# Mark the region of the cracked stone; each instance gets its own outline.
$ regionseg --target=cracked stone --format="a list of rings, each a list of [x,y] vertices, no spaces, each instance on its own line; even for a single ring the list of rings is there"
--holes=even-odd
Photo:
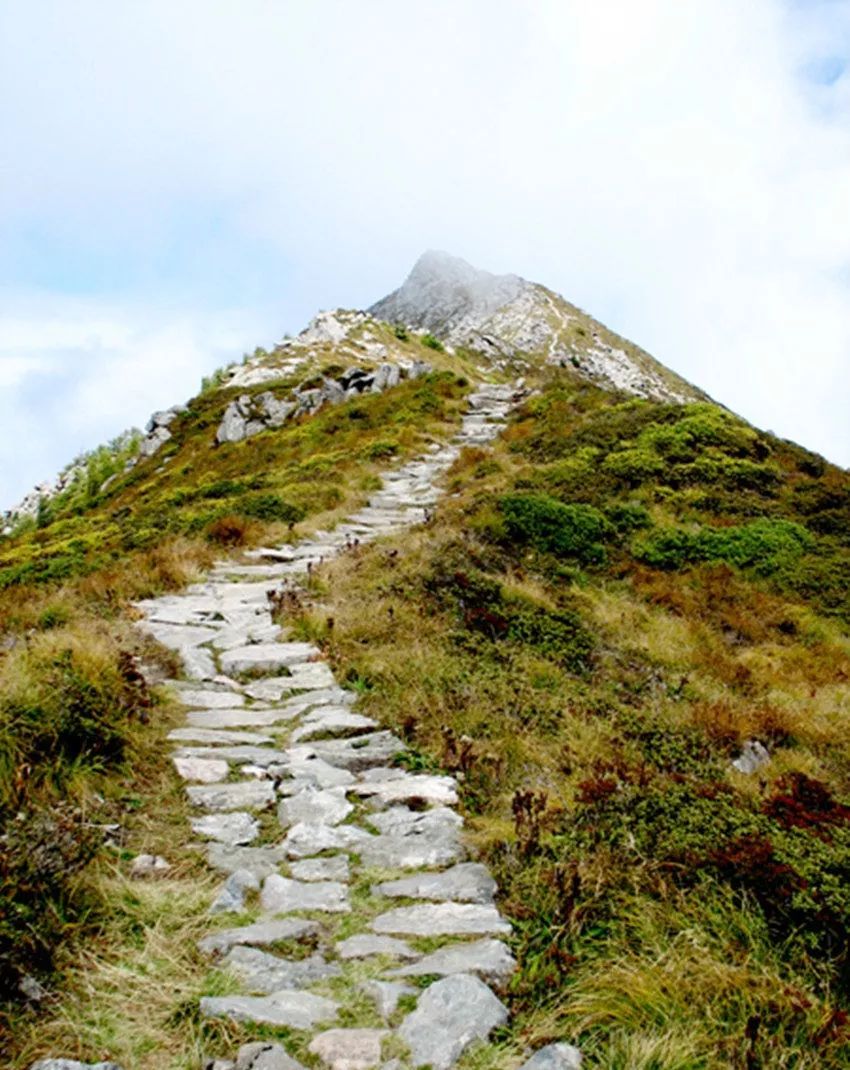
[[[227,709],[244,706],[246,698],[231,691],[193,690],[181,690],[178,694],[179,699],[182,704],[189,707],[196,707],[206,710],[221,708]]]
[[[251,946],[263,946],[289,940],[304,940],[317,936],[320,930],[316,922],[300,919],[285,918],[261,921],[248,925],[219,930],[210,934],[199,941],[198,947],[204,954],[224,954],[232,947],[240,945]]]
[[[483,904],[492,903],[496,889],[496,883],[485,866],[478,863],[462,863],[440,873],[432,874],[427,873],[378,884],[372,889],[375,894],[387,897],[393,897],[478,903]]]
[[[458,799],[454,777],[444,776],[416,775],[399,775],[396,770],[396,776],[390,779],[359,783],[351,790],[356,794],[368,799],[374,804],[385,806],[405,802],[413,801],[435,805],[455,805]]]
[[[361,735],[375,729],[378,725],[373,719],[351,712],[347,709],[331,709],[317,712],[308,716],[302,725],[290,735],[294,744],[300,741],[319,740],[326,737],[351,737]]]
[[[298,715],[281,709],[241,708],[222,708],[220,709],[190,711],[185,720],[191,727],[209,729],[251,727],[268,727],[292,720]]]
[[[305,858],[319,854],[326,850],[345,850],[352,849],[363,852],[373,840],[377,839],[359,827],[348,825],[332,827],[302,823],[291,827],[282,845],[288,857],[295,859]]]
[[[311,1042],[308,1049],[311,1053],[317,1055],[330,1070],[370,1070],[381,1062],[382,1041],[388,1034],[386,1030],[368,1029],[332,1029],[319,1034]]]
[[[195,742],[203,744],[238,744],[259,745],[270,744],[274,742],[271,737],[257,733],[230,731],[226,730],[192,727],[173,729],[167,736],[168,740],[178,742]]]
[[[516,962],[507,946],[500,941],[488,939],[467,943],[461,943],[440,949],[424,956],[416,962],[393,970],[390,977],[407,977],[437,975],[444,976],[463,973],[476,975],[489,984],[500,986],[505,984],[516,969]]]
[[[396,908],[378,916],[369,925],[378,934],[398,934],[418,936],[449,935],[502,934],[510,933],[511,927],[500,915],[494,906],[463,903],[438,903]]]
[[[210,1018],[224,1017],[237,1022],[251,1022],[285,1027],[302,1030],[311,1030],[320,1022],[331,1021],[337,1016],[338,1004],[331,1000],[307,992],[283,990],[264,997],[241,996],[203,997],[200,1001],[201,1017]]]
[[[336,881],[302,882],[273,874],[265,879],[261,894],[261,905],[263,910],[272,913],[279,914],[297,911],[319,911],[331,913],[345,913],[350,911],[347,885]]]
[[[341,971],[338,965],[328,962],[318,953],[305,959],[287,960],[254,947],[238,945],[231,948],[224,958],[222,964],[230,969],[240,980],[250,993],[270,994],[283,989],[302,989],[327,978],[339,975]]]
[[[412,1064],[416,1067],[429,1066],[434,1070],[449,1070],[468,1047],[476,1040],[484,1040],[495,1028],[504,1024],[508,1018],[507,1009],[481,980],[467,975],[458,975],[437,981],[423,992],[414,1011],[405,1018],[398,1031],[399,1036],[407,1045],[411,1053]]]
[[[283,767],[286,775],[292,778],[293,783],[282,782],[279,789],[282,794],[291,794],[296,784],[311,783],[320,788],[352,785],[355,781],[354,774],[345,769],[339,768],[316,756],[306,748],[292,748],[287,753],[287,761]]]
[[[301,823],[334,826],[340,824],[355,808],[346,798],[346,789],[342,787],[321,790],[307,788],[294,796],[284,799],[278,806],[278,819],[283,829]]]
[[[191,804],[213,812],[219,812],[245,809],[252,810],[263,810],[275,801],[275,793],[273,784],[261,781],[246,781],[219,785],[205,785],[187,788],[187,794]]]
[[[581,1070],[582,1060],[582,1053],[572,1045],[564,1043],[554,1043],[538,1050],[529,1060],[522,1064],[521,1070]]]
[[[285,752],[268,747],[248,745],[223,745],[218,747],[184,746],[177,751],[177,757],[202,758],[219,758],[239,764],[254,764],[260,766],[265,766],[285,762]]]
[[[313,752],[319,757],[334,765],[356,772],[378,765],[384,764],[406,749],[404,743],[390,732],[382,731],[343,740],[317,741],[311,745]]]
[[[303,1066],[289,1055],[281,1045],[264,1041],[244,1044],[239,1050],[234,1068],[234,1070],[304,1070]]]
[[[271,672],[294,665],[320,655],[317,648],[308,643],[292,642],[294,643],[261,643],[237,648],[226,651],[220,657],[221,670],[230,675],[251,672]]]
[[[226,778],[230,768],[227,762],[217,759],[198,759],[174,757],[172,761],[179,776],[184,780],[208,784],[220,782]]]
[[[259,833],[259,823],[246,812],[235,811],[226,813],[212,814],[190,820],[194,832],[199,835],[229,845],[244,845],[253,841]]]
[[[218,895],[209,908],[209,914],[241,911],[244,907],[247,892],[259,890],[260,885],[257,877],[250,869],[237,869],[227,878]]]
[[[348,882],[350,875],[349,861],[346,855],[325,858],[309,859],[298,862],[293,862],[290,866],[291,877],[303,881],[321,881],[330,880]]]
[[[413,949],[405,941],[390,937],[362,933],[353,935],[337,944],[335,950],[337,955],[344,960],[364,958],[377,955],[383,955],[394,958],[412,960],[420,958],[419,953]]]
[[[207,861],[211,868],[229,874],[240,869],[250,870],[259,880],[279,870],[280,864],[286,860],[286,853],[282,846],[250,847],[231,846],[212,842],[207,847]]]

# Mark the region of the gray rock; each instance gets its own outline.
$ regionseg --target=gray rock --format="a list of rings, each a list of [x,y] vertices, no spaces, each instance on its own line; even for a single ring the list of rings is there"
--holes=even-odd
[[[516,962],[507,946],[500,941],[489,939],[485,939],[474,942],[454,944],[424,956],[416,962],[396,969],[389,975],[393,977],[406,977],[435,975],[446,976],[463,973],[476,975],[489,984],[500,986],[506,983],[516,969]]]
[[[231,948],[223,960],[223,965],[230,969],[240,980],[251,994],[268,994],[284,989],[302,989],[327,978],[339,975],[341,971],[338,965],[326,962],[321,955],[315,954],[305,959],[287,960],[250,946],[238,945]]]
[[[398,934],[418,936],[449,935],[506,934],[511,931],[511,926],[503,920],[494,906],[464,903],[427,904],[396,908],[378,916],[369,924],[373,931],[380,934]]]
[[[376,728],[377,724],[373,719],[351,712],[347,709],[318,710],[306,717],[303,725],[292,732],[291,739],[293,743],[333,737],[349,737],[361,735]]]
[[[130,869],[130,877],[136,878],[162,877],[170,871],[171,865],[162,856],[147,854],[140,854],[133,859]]]
[[[766,748],[757,740],[746,740],[743,745],[741,755],[731,763],[734,768],[741,773],[751,775],[770,762],[770,755]]]
[[[221,422],[216,433],[216,440],[217,444],[242,441],[246,436],[247,419],[245,410],[247,406],[243,404],[246,395],[231,402],[226,408]]]
[[[302,1030],[311,1030],[320,1022],[334,1020],[338,1011],[338,1004],[331,1000],[307,992],[283,990],[264,997],[241,996],[203,997],[200,1001],[200,1013],[203,1018],[226,1018],[238,1022],[251,1022],[285,1027]]]
[[[320,788],[327,788],[352,785],[355,780],[354,774],[345,769],[339,768],[316,756],[307,748],[292,748],[287,753],[287,760],[284,766],[284,773],[298,783],[310,783]],[[280,787],[281,793],[290,794],[285,782]]]
[[[310,1053],[317,1055],[330,1070],[367,1070],[378,1065],[381,1060],[382,1041],[388,1034],[386,1030],[366,1029],[333,1029],[321,1033],[312,1040],[309,1046]]]
[[[220,782],[228,776],[230,767],[227,762],[217,759],[199,759],[174,757],[172,761],[179,776],[184,780],[208,784]]]
[[[295,859],[306,858],[319,854],[326,850],[347,850],[351,849],[361,852],[365,851],[373,841],[378,839],[359,827],[348,825],[331,827],[301,823],[292,827],[287,834],[282,845],[288,857]]]
[[[463,863],[437,874],[421,874],[375,885],[372,892],[381,896],[436,900],[447,900],[485,904],[492,903],[496,889],[496,884],[486,867],[477,863]]]
[[[289,691],[311,691],[330,688],[335,685],[335,679],[328,665],[322,662],[311,662],[290,666]]]
[[[454,778],[446,776],[412,775],[396,770],[394,778],[357,784],[351,791],[382,805],[389,805],[414,801],[436,805],[455,805],[458,799]]]
[[[179,652],[183,666],[183,671],[188,678],[199,681],[206,681],[213,680],[217,674],[216,666],[211,654],[206,650],[199,647],[184,647]]]
[[[205,709],[234,708],[243,706],[245,702],[244,696],[230,691],[194,690],[181,690],[178,694],[179,700],[183,705]]]
[[[253,841],[259,833],[259,824],[246,812],[235,811],[226,813],[211,814],[191,820],[192,831],[201,836],[229,845],[244,845]]]
[[[210,907],[209,913],[214,915],[220,913],[241,911],[244,907],[247,892],[259,890],[260,885],[257,877],[250,869],[238,869],[229,875],[216,898]]]
[[[344,740],[321,741],[311,744],[313,753],[331,764],[355,772],[386,763],[406,749],[404,743],[390,732],[383,731]]]
[[[355,809],[346,798],[346,789],[341,786],[322,790],[309,788],[281,802],[278,808],[278,816],[281,826],[285,829],[300,823],[316,824],[330,826],[338,825]]]
[[[398,982],[374,980],[368,980],[361,985],[361,989],[375,1000],[376,1008],[383,1019],[387,1021],[395,1011],[402,996],[418,994],[418,990],[412,986]]]
[[[304,1070],[303,1066],[289,1055],[281,1045],[264,1041],[248,1043],[240,1047],[235,1066],[235,1070]]]
[[[582,1063],[582,1054],[578,1049],[571,1045],[564,1043],[553,1043],[539,1050],[527,1061],[523,1064],[520,1070],[580,1070]]]
[[[258,745],[270,744],[274,742],[271,737],[257,733],[204,728],[191,726],[172,730],[167,737],[170,741],[181,742],[196,742],[206,744],[235,744]]]
[[[176,752],[178,757],[201,758],[208,759],[218,757],[238,765],[249,764],[264,766],[283,763],[286,757],[284,752],[273,748],[249,745],[223,745],[218,747],[184,746]]]
[[[507,1009],[484,983],[476,978],[465,975],[457,975],[436,982],[423,992],[416,1008],[401,1024],[398,1033],[410,1050],[412,1064],[416,1067],[429,1065],[434,1070],[448,1070],[474,1041],[486,1039],[493,1029],[504,1024],[508,1018]]]
[[[325,858],[309,859],[298,862],[293,862],[290,866],[291,876],[297,880],[306,881],[322,881],[329,880],[347,882],[350,876],[348,856],[342,855]]]
[[[364,842],[358,849],[364,864],[376,868],[414,869],[445,866],[465,859],[465,850],[460,839],[461,818],[452,810],[443,807],[419,813],[405,808],[394,808],[383,813],[372,816],[369,820],[384,833]]]
[[[235,674],[249,672],[272,672],[278,669],[288,667],[320,655],[316,647],[309,643],[294,642],[290,643],[271,643],[251,645],[227,651],[222,654],[220,660],[222,671],[229,674]]]
[[[232,846],[216,843],[210,843],[207,848],[207,861],[212,869],[229,874],[241,869],[249,870],[259,880],[278,871],[280,866],[286,859],[286,853],[282,846],[248,847]]]
[[[280,914],[298,911],[318,911],[332,913],[345,913],[350,911],[347,885],[335,881],[303,882],[282,877],[275,873],[265,879],[261,894],[262,909],[270,913]]]
[[[407,807],[394,807],[386,811],[369,816],[369,822],[384,834],[412,837],[459,831],[463,825],[462,818],[453,810],[446,807],[436,807],[424,811],[412,810]]]
[[[257,727],[268,727],[292,720],[297,714],[280,709],[240,708],[217,708],[209,710],[198,710],[189,712],[186,719],[187,724],[195,728],[213,729],[222,728]]]
[[[206,954],[224,954],[233,946],[265,946],[285,941],[308,939],[319,935],[319,927],[316,922],[299,919],[286,918],[260,921],[250,925],[218,930],[203,938],[198,945],[200,950]]]
[[[113,1062],[85,1063],[77,1060],[60,1058],[45,1058],[33,1063],[29,1070],[121,1070],[120,1066]]]
[[[365,958],[378,955],[407,960],[414,960],[419,958],[419,953],[414,950],[405,941],[390,937],[361,933],[352,936],[338,943],[335,949],[336,954],[344,960]]]
[[[273,784],[254,780],[218,785],[205,785],[186,788],[189,800],[192,804],[212,812],[220,812],[245,809],[252,810],[263,810],[275,801],[275,793]]]
[[[170,431],[165,427],[157,427],[143,439],[139,445],[138,450],[139,456],[143,459],[153,456],[172,436]]]

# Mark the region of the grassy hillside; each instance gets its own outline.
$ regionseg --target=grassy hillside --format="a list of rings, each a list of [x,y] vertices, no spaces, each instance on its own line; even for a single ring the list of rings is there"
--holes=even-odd
[[[549,372],[493,449],[464,451],[431,525],[322,566],[296,631],[320,642],[369,712],[410,741],[413,766],[457,773],[470,823],[502,889],[521,966],[510,995],[516,1040],[569,1038],[584,1050],[588,1066],[637,1070],[850,1067],[847,982],[850,911],[850,476],[798,447],[756,431],[717,406],[656,404],[595,389],[569,369]],[[229,446],[210,447],[231,390],[204,391],[174,425],[174,441],[107,487],[82,486],[0,548],[0,965],[18,1067],[51,1045],[69,1053],[80,1030],[110,1051],[115,1039],[172,1066],[196,1066],[203,1028],[190,1008],[216,985],[194,948],[210,886],[202,867],[183,863],[161,884],[127,881],[126,859],[163,841],[157,823],[186,828],[185,806],[161,744],[175,711],[139,677],[139,659],[173,668],[165,654],[133,631],[130,600],[183,586],[226,550],[293,537],[355,509],[378,484],[382,467],[452,433],[464,404],[473,358],[433,352],[436,373]],[[38,1012],[12,1006],[23,973],[46,977],[65,996]],[[751,739],[767,747],[771,762],[747,776],[730,765]],[[463,1070],[503,1070],[473,1062]],[[421,352],[421,339],[398,341]]]
[[[82,486],[56,500],[40,519],[0,545],[0,1000],[17,1000],[22,976],[48,977],[64,940],[75,935],[88,939],[112,918],[128,914],[124,894],[101,896],[104,873],[134,849],[145,850],[131,831],[142,813],[183,812],[161,748],[173,714],[165,698],[145,685],[140,662],[159,665],[163,675],[173,675],[175,661],[134,629],[132,601],[186,585],[225,552],[263,542],[288,540],[359,507],[380,483],[378,472],[394,460],[419,453],[432,441],[445,439],[458,424],[468,383],[445,370],[405,383],[383,394],[364,396],[240,443],[212,447],[213,434],[232,391],[206,392],[193,401],[174,427],[174,439],[153,459],[140,463],[103,492]]]
[[[850,476],[804,450],[760,432],[711,404],[663,405],[611,395],[580,384],[565,371],[525,406],[493,453],[467,451],[453,469],[453,490],[428,532],[323,569],[320,604],[302,618],[301,631],[324,642],[336,665],[362,693],[365,709],[405,735],[425,768],[441,766],[459,774],[480,844],[502,887],[521,965],[512,995],[519,1028],[531,1039],[569,1037],[585,1051],[588,1065],[608,1068],[841,1067],[850,1065],[847,986],[850,927],[850,523]],[[730,765],[748,739],[765,744],[772,760],[755,774],[743,775]]]

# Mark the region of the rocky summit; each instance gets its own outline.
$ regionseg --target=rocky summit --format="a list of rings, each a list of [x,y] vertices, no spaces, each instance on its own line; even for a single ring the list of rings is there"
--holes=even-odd
[[[145,428],[81,458],[8,520],[0,553],[0,1042],[11,1070],[519,1070],[850,1067],[847,979],[850,939],[850,475],[807,450],[753,427],[544,286],[426,252],[400,287],[367,310],[321,311],[302,332],[212,374],[196,396],[153,415]]]

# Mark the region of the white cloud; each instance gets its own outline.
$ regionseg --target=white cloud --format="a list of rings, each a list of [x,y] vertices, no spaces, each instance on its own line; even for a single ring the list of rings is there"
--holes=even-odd
[[[835,75],[850,59],[850,2],[769,0],[538,0],[436,0],[422,6],[383,0],[289,3],[272,0],[189,0],[116,6],[106,0],[42,1],[37,5],[7,5],[0,16],[0,125],[8,167],[0,173],[0,237],[38,258],[42,242],[107,253],[129,273],[120,299],[99,295],[90,323],[25,319],[31,360],[58,359],[59,333],[91,330],[100,341],[70,343],[59,363],[86,411],[93,413],[159,352],[169,370],[186,360],[185,392],[224,308],[262,334],[239,339],[238,349],[267,340],[270,322],[297,329],[315,307],[366,304],[396,285],[421,249],[442,246],[494,270],[516,271],[559,290],[751,419],[850,464],[850,434],[844,412],[850,384],[850,74]],[[102,281],[74,277],[74,263],[64,266],[74,285],[98,296]],[[180,315],[169,313],[163,294],[179,293]],[[831,84],[812,80],[812,72],[829,68]]]

